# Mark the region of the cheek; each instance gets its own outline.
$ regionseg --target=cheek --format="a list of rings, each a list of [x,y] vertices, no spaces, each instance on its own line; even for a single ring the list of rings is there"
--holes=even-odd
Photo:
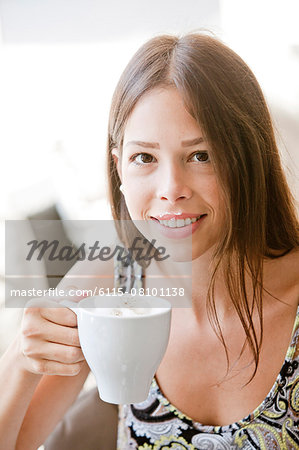
[[[211,194],[212,195],[214,207],[219,223],[220,226],[223,226],[226,221],[226,212],[227,210],[225,197],[221,189],[220,188],[218,183],[215,183],[215,185]]]
[[[214,213],[214,217],[218,223],[221,228],[226,220],[226,202],[225,197],[222,190],[219,185],[218,181],[215,179],[211,184],[210,182],[209,188],[206,192],[208,196],[206,198]]]
[[[223,207],[223,199],[217,183],[215,183],[215,185],[213,189],[212,188],[211,196],[213,200],[213,202],[218,210],[221,210]]]
[[[203,184],[202,189],[200,187],[199,191],[203,195],[204,192],[205,201],[216,211],[218,211],[223,208],[223,196],[218,182],[216,178],[213,176]]]
[[[151,196],[151,191],[148,185],[141,183],[128,183],[124,186],[126,186],[125,197],[126,205],[132,219],[142,219],[145,211],[149,208]]]
[[[124,182],[126,194],[127,199],[131,202],[142,201],[142,199],[149,198],[152,194],[153,189],[152,188],[151,184],[147,182],[145,182],[145,180],[128,179]]]

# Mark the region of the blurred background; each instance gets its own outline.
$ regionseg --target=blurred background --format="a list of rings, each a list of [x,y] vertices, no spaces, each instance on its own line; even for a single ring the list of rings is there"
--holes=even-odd
[[[298,198],[299,96],[299,2],[295,0],[150,0],[103,1],[99,0],[0,0],[0,145],[2,157],[0,217],[1,221],[1,244],[0,355],[13,338],[18,327],[22,311],[4,307],[4,220],[31,217],[73,219],[110,219],[110,212],[106,199],[105,156],[107,121],[112,94],[121,72],[132,55],[145,40],[161,33],[182,33],[204,29],[211,31],[237,52],[252,68],[264,91],[273,116],[284,164],[293,193]]]

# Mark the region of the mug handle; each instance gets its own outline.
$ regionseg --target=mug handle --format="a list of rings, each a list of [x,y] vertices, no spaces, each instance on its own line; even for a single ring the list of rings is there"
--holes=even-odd
[[[78,315],[78,304],[69,300],[64,300],[59,303],[59,304],[65,307],[66,307],[71,310],[77,315]]]

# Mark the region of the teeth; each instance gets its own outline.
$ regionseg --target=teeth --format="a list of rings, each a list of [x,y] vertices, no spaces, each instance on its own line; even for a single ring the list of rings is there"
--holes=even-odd
[[[160,224],[161,224],[167,227],[174,228],[178,228],[186,226],[191,224],[192,223],[196,222],[199,217],[195,218],[177,219],[173,218],[169,220],[159,220]]]
[[[183,219],[177,219],[176,221],[176,225],[177,227],[181,227],[185,226],[185,220]]]

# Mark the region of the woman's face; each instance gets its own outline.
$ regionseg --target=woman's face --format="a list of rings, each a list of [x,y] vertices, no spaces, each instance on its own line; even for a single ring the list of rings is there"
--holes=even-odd
[[[212,155],[201,129],[195,120],[186,110],[182,98],[175,88],[161,88],[150,91],[139,100],[132,112],[125,128],[122,157],[120,157],[118,148],[113,150],[114,159],[117,164],[118,172],[123,185],[123,191],[130,216],[134,221],[143,220],[151,221],[157,232],[170,239],[179,241],[192,236],[192,260],[200,256],[213,246],[217,241],[224,222],[224,208],[219,186],[211,161]]]

